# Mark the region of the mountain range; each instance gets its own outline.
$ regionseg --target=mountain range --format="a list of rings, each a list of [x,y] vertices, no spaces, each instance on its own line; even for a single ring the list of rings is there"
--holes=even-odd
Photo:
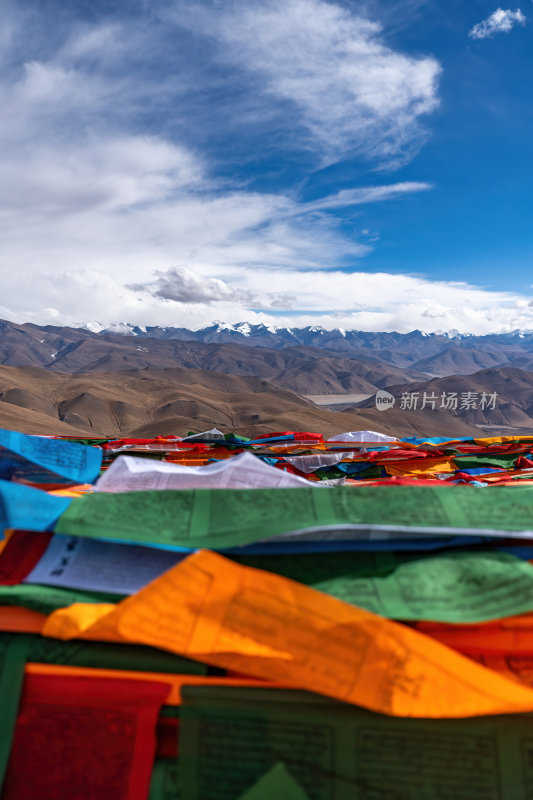
[[[256,433],[263,430],[304,426],[327,432],[372,425],[390,432],[464,435],[476,425],[487,431],[533,429],[533,333],[517,331],[506,334],[474,336],[451,332],[438,334],[343,331],[327,331],[317,326],[295,329],[244,323],[234,326],[217,323],[196,332],[183,328],[142,328],[126,324],[107,329],[43,326],[0,321],[0,422],[2,426],[49,433],[67,430],[98,435],[124,435],[159,432],[165,423],[193,429],[215,425]],[[399,398],[403,392],[496,392],[500,398],[495,409],[407,410],[396,407],[385,413],[375,410],[373,395],[382,388]],[[346,397],[346,401],[324,411],[305,398],[318,395]],[[370,395],[369,399],[355,407],[349,395]]]
[[[272,325],[241,323],[234,325],[215,323],[207,327],[194,331],[178,327],[143,327],[121,324],[100,331],[105,335],[116,333],[133,337],[166,340],[183,340],[213,343],[235,343],[264,348],[278,349],[302,345],[329,351],[338,355],[377,360],[386,364],[437,374],[467,374],[473,369],[506,364],[524,356],[533,362],[533,331],[516,330],[509,333],[484,335],[462,334],[455,330],[439,333],[427,333],[417,330],[404,334],[393,332],[374,332],[337,329],[327,330],[320,326],[309,326],[302,328],[289,328]],[[525,364],[511,364],[519,367]]]
[[[510,333],[478,336],[457,333],[427,334],[417,330],[408,333],[326,330],[318,326],[294,329],[244,323],[233,326],[218,323],[196,331],[183,328],[141,327],[126,324],[96,331],[85,328],[41,326],[0,321],[0,364],[15,366],[29,365],[73,373],[84,371],[111,371],[149,366],[168,367],[180,366],[259,376],[283,383],[282,372],[293,369],[300,371],[303,365],[319,359],[350,359],[346,362],[325,363],[323,373],[327,373],[329,368],[340,374],[346,370],[380,388],[385,385],[454,374],[469,374],[480,369],[508,366],[527,370],[533,367],[533,332],[514,331]],[[325,387],[314,384],[308,392],[321,393]],[[355,390],[355,386],[343,385],[340,389],[346,392]],[[369,375],[371,366],[378,371]],[[291,381],[294,375],[289,373],[286,379]]]

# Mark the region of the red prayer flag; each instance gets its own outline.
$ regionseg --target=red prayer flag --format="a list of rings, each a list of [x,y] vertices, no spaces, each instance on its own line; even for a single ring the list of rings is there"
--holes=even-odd
[[[13,532],[9,540],[0,554],[0,585],[17,585],[23,581],[42,557],[52,537],[52,533],[43,533],[17,530]]]
[[[168,694],[168,685],[164,683],[117,679],[48,676],[29,674],[25,679],[9,763],[5,777],[2,800],[120,800],[147,800],[156,742],[155,728],[160,707]]]

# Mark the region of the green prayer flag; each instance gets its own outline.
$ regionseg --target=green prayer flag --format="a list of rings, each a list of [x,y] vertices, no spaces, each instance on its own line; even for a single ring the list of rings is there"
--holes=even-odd
[[[96,493],[73,499],[57,523],[55,532],[76,535],[174,547],[220,549],[241,546],[290,532],[313,529],[318,536],[321,530],[331,528],[331,538],[353,525],[369,529],[374,539],[384,529],[401,532],[444,532],[448,531],[477,532],[528,531],[532,528],[533,510],[533,486],[501,487],[491,490],[458,485],[446,486],[338,487],[332,489],[316,488],[280,489],[147,491],[115,494]]]
[[[310,800],[436,800],[441,797],[456,800],[530,800],[533,783],[533,715],[521,714],[459,719],[424,719],[389,717],[308,693],[289,690],[184,686],[180,725],[180,768],[184,799],[189,800],[237,800],[278,762],[282,761]],[[272,793],[272,800],[285,796]]]
[[[533,566],[528,562],[509,554],[496,551],[473,551],[449,550],[438,555],[422,556],[416,553],[368,552],[347,552],[260,556],[233,556],[232,560],[244,565],[266,570],[292,579],[345,601],[386,617],[401,620],[429,620],[453,623],[475,623],[533,611]]]
[[[147,646],[106,642],[74,641],[63,641],[38,635],[24,635],[28,648],[28,661],[39,663],[92,668],[142,671],[160,673],[206,675],[209,669],[205,664],[168,652]],[[0,649],[12,640],[13,636],[22,636],[18,634],[0,633]]]
[[[491,468],[513,469],[515,463],[522,453],[516,453],[485,454],[481,453],[477,454],[470,454],[462,456],[454,456],[453,459],[458,470],[481,468],[485,466]]]
[[[28,659],[29,637],[17,634],[5,635],[0,642],[0,792],[8,763],[15,727],[23,681],[25,664]]]
[[[453,623],[476,623],[533,611],[533,565],[505,553],[493,552],[473,553],[457,551],[450,551],[443,554],[400,564],[392,574],[363,578],[347,574],[311,583],[314,588],[383,616],[399,620],[429,620]]]
[[[22,583],[11,586],[0,585],[0,605],[15,606],[21,606],[47,615],[57,609],[69,606],[76,602],[93,603],[115,603],[122,599],[122,595],[107,594],[33,584]]]

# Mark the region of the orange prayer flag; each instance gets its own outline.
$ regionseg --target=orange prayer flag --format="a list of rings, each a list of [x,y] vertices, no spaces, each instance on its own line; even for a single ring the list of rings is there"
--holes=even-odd
[[[434,458],[428,457],[429,458],[411,459],[401,462],[388,462],[384,463],[387,474],[395,476],[410,475],[421,475],[439,473],[448,473],[453,474],[457,468],[453,465],[451,457]]]
[[[218,666],[325,695],[390,715],[428,717],[455,717],[533,711],[533,691],[480,666],[421,633],[278,575],[238,565],[210,551],[198,551],[138,592],[117,605],[100,608],[79,603],[51,614],[45,625],[43,634],[60,638],[85,638],[148,644]]]

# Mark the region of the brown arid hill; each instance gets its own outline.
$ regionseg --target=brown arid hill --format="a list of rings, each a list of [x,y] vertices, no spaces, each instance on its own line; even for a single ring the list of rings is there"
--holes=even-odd
[[[305,347],[296,347],[273,352],[286,356],[287,366],[278,373],[266,375],[263,371],[262,375],[275,385],[289,389],[303,395],[314,394],[370,394],[381,388],[401,382],[423,379],[427,377],[424,373],[401,369],[391,366],[349,358],[326,356],[313,348]]]
[[[418,361],[412,366],[418,370],[436,376],[463,375],[468,375],[485,368],[502,366],[502,353],[495,348],[466,348],[451,344],[439,353]]]
[[[399,410],[380,412],[373,408],[335,412],[320,407],[288,390],[278,388],[259,378],[180,368],[170,369],[153,369],[71,375],[37,368],[0,366],[0,427],[36,434],[86,435],[99,436],[153,436],[159,434],[185,435],[189,430],[200,431],[216,426],[223,431],[234,431],[247,435],[283,430],[310,430],[329,436],[348,430],[369,429],[396,435],[470,435],[472,427],[467,421],[450,415],[427,411],[415,418]]]
[[[403,393],[417,392],[419,396],[419,407],[425,391],[427,397],[433,394],[438,398],[435,411],[406,410],[402,412],[419,426],[424,413],[437,414],[443,394],[457,393],[459,401],[457,410],[440,412],[451,418],[467,422],[472,426],[479,426],[483,428],[512,429],[522,432],[526,431],[533,432],[533,373],[515,368],[506,367],[481,370],[471,375],[458,375],[432,379],[428,381],[404,384],[386,388],[397,399],[393,412],[399,407]],[[483,393],[489,395],[496,393],[494,408],[481,408],[480,400]],[[469,392],[477,396],[475,399],[476,407],[461,407],[461,398]],[[359,409],[374,407],[376,398],[372,397],[356,406]],[[387,415],[393,411],[386,411]]]

